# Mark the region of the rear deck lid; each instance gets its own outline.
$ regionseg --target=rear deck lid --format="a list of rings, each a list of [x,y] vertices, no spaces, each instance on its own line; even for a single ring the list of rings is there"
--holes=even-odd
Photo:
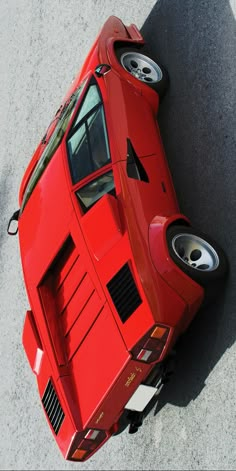
[[[67,384],[71,389],[73,399],[80,411],[80,419],[83,426],[88,422],[105,396],[113,385],[130,357],[110,309],[106,302],[102,301],[93,283],[90,275],[86,270],[82,259],[71,237],[68,237],[59,253],[47,272],[39,287],[40,298],[52,343],[59,366],[67,367],[68,380]]]

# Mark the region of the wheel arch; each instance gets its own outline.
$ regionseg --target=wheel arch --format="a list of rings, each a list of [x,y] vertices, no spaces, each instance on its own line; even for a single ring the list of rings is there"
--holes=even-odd
[[[171,258],[169,253],[167,241],[167,232],[168,228],[178,226],[187,227],[191,227],[190,220],[180,213],[168,217],[156,216],[152,221],[149,227],[149,246],[150,254],[153,264],[158,272],[174,291],[182,297],[188,306],[189,312],[191,312],[190,318],[195,313],[203,301],[204,295],[204,289],[181,270],[174,262]]]
[[[171,258],[179,269],[194,281],[200,285],[205,289],[219,280],[225,278],[228,270],[228,262],[225,253],[217,242],[209,235],[191,226],[185,227],[183,230],[184,225],[177,225],[175,224],[168,227],[166,233],[166,237],[169,254]]]
[[[113,46],[114,48],[114,54],[116,58],[116,62],[121,66],[128,80],[134,79],[134,83],[138,81],[139,83],[139,87],[146,89],[151,89],[155,94],[156,92],[160,100],[163,98],[166,92],[169,87],[170,80],[169,75],[165,66],[155,57],[149,52],[147,43],[134,42],[132,39],[131,41],[116,41]],[[125,68],[121,63],[121,59],[123,54],[128,53],[131,51],[142,54],[144,60],[144,56],[145,56],[151,60],[162,73],[162,77],[159,81],[150,83],[140,80],[133,76],[133,74],[128,72]]]

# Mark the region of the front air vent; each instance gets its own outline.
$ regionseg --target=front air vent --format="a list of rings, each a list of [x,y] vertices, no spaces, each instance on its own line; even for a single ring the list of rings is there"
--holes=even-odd
[[[130,268],[127,262],[116,274],[109,282],[107,285],[108,290],[111,297],[118,313],[123,324],[133,313],[138,307],[141,303],[141,299],[134,280]]]
[[[54,388],[51,380],[49,380],[47,385],[42,399],[42,403],[49,420],[56,435],[57,435],[59,431],[65,416],[65,415],[61,406],[55,390]]]

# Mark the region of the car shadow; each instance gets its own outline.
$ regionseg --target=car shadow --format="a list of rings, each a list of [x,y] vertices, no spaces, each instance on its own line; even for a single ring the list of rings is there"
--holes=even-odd
[[[143,35],[149,45],[150,54],[168,70],[170,77],[170,87],[160,106],[158,120],[181,211],[190,218],[193,226],[210,235],[220,244],[225,251],[229,260],[230,270],[225,286],[220,288],[213,302],[207,307],[201,308],[195,319],[177,346],[177,358],[176,373],[161,394],[158,408],[167,402],[180,406],[184,406],[197,397],[203,388],[210,373],[225,352],[235,342],[236,334],[235,308],[236,298],[235,282],[236,262],[236,222],[234,217],[236,204],[235,179],[236,169],[235,134],[235,61],[233,60],[235,51],[235,18],[228,0],[206,2],[191,0],[187,1],[158,0],[141,29]]]

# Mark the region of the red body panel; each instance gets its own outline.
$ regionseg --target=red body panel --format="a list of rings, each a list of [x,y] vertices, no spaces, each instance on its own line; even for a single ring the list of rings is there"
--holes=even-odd
[[[97,81],[103,101],[111,160],[106,169],[114,173],[116,196],[106,194],[84,215],[74,191],[91,180],[91,175],[73,187],[68,166],[66,146],[67,131],[52,159],[35,187],[19,219],[19,239],[25,283],[32,311],[27,314],[23,335],[23,342],[32,370],[36,373],[40,397],[43,402],[49,378],[65,415],[58,433],[53,432],[64,457],[70,459],[89,428],[106,431],[105,437],[99,446],[112,434],[127,402],[140,383],[144,382],[154,365],[138,361],[132,356],[132,352],[149,330],[160,324],[169,327],[168,339],[158,359],[159,363],[166,357],[180,333],[184,331],[195,315],[203,299],[203,289],[180,270],[170,258],[166,241],[166,230],[169,224],[181,220],[188,223],[187,219],[180,213],[165,155],[156,118],[160,98],[154,91],[124,70],[117,60],[114,47],[116,40],[143,44],[143,38],[135,26],[125,27],[119,19],[111,17],[106,23],[90,51],[82,69],[64,99],[63,104],[85,77],[92,77],[96,66],[102,63],[109,63],[112,69]],[[108,287],[111,280],[126,265],[132,275],[138,301],[137,307],[124,323],[118,312]],[[127,177],[127,138],[131,142],[149,178],[148,182]],[[19,197],[20,205],[31,174],[45,146],[41,143],[35,153],[22,180]],[[78,102],[74,115],[79,110],[86,88]],[[105,170],[100,168],[96,175],[102,175]]]

